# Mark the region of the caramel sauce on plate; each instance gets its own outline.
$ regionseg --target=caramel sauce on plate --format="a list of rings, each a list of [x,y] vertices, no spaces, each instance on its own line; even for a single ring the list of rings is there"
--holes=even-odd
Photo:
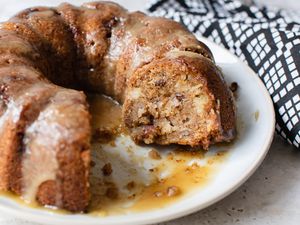
[[[116,215],[155,210],[170,206],[184,198],[190,196],[199,191],[207,186],[217,172],[219,167],[228,155],[226,150],[230,147],[221,147],[222,151],[209,152],[199,149],[183,149],[177,146],[138,146],[133,143],[122,126],[121,116],[122,112],[121,106],[110,98],[99,95],[88,96],[92,118],[93,133],[92,148],[92,161],[95,163],[92,165],[91,186],[91,203],[88,210],[88,214],[92,216],[103,216]],[[68,214],[68,212],[51,208],[43,207],[34,202],[27,204],[19,197],[9,193],[0,192],[2,196],[10,198],[18,202],[34,208],[50,210],[51,212]],[[119,160],[127,157],[128,162],[119,171],[127,170],[126,165],[130,167],[126,173],[118,174],[118,172]],[[118,181],[121,175],[123,179],[123,183]],[[95,157],[99,152],[100,156],[99,160]],[[129,142],[129,146],[124,147],[126,142]],[[109,162],[113,158],[116,162]],[[120,155],[127,153],[126,157]],[[147,168],[148,163],[152,165]]]

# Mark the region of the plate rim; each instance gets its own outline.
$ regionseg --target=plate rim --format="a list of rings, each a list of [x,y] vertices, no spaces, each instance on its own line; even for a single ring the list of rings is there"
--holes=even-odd
[[[261,150],[255,161],[247,169],[244,173],[245,175],[240,179],[221,192],[213,197],[208,201],[200,205],[194,205],[185,207],[184,210],[168,212],[161,214],[153,215],[142,220],[139,218],[135,218],[128,221],[124,221],[126,215],[115,216],[115,221],[108,222],[107,219],[111,220],[113,218],[97,217],[97,221],[87,221],[87,224],[91,225],[104,224],[114,225],[121,224],[128,224],[132,225],[137,224],[150,224],[169,221],[197,212],[221,200],[232,193],[249,179],[262,163],[268,152],[273,140],[275,132],[275,113],[273,104],[271,97],[259,76],[244,62],[240,60],[237,56],[233,54],[228,50],[221,46],[220,46],[206,38],[200,37],[199,39],[205,43],[209,43],[209,45],[219,48],[231,55],[236,60],[238,64],[242,65],[245,70],[247,70],[247,75],[253,77],[256,82],[255,82],[263,94],[267,104],[266,105],[267,110],[270,114],[270,125],[267,136],[261,148]],[[55,217],[56,213],[49,213],[50,220],[45,222],[45,215],[34,213],[36,212],[29,212],[15,208],[5,206],[4,204],[0,203],[0,211],[28,221],[47,224],[58,224],[62,223],[66,225],[70,224],[71,225],[82,224],[82,221],[73,221],[77,215],[70,215],[74,217],[72,221]],[[148,212],[140,213],[140,215],[146,215],[152,211]],[[91,216],[89,220],[93,217]],[[116,220],[116,218],[120,220]]]

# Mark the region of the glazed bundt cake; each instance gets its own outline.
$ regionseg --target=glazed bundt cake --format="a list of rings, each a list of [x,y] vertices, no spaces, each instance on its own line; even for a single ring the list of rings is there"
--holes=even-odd
[[[174,144],[209,147],[212,143],[232,140],[235,135],[235,110],[232,94],[224,82],[221,72],[214,62],[213,56],[209,49],[182,26],[176,22],[162,18],[149,17],[139,12],[129,13],[117,4],[106,2],[92,2],[78,7],[68,4],[62,4],[56,8],[38,7],[25,10],[0,25],[0,183],[0,190],[9,190],[23,196],[26,201],[37,200],[40,204],[55,206],[72,211],[84,211],[89,204],[89,184],[90,142],[91,133],[90,116],[84,91],[104,94],[112,97],[123,104],[122,120],[135,142],[163,144]]]

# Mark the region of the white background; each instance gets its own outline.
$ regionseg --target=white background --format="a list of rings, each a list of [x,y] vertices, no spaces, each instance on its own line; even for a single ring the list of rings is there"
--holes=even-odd
[[[276,135],[269,153],[262,165],[250,179],[245,184],[232,194],[221,201],[206,209],[192,215],[163,224],[168,225],[181,225],[185,224],[194,225],[202,224],[223,225],[232,224],[255,225],[259,224],[266,225],[280,225],[284,224],[291,225],[300,225],[300,152],[287,144]],[[39,5],[56,5],[63,1],[57,0],[0,0],[0,21],[5,20],[20,10],[30,6]],[[276,7],[296,9],[300,10],[300,1],[296,0],[259,0],[259,1]],[[147,0],[119,0],[117,1],[130,10],[141,10],[145,8]],[[4,215],[0,211],[0,225],[38,225]],[[76,4],[86,1],[75,0],[69,2]],[[250,0],[243,0],[249,3]]]

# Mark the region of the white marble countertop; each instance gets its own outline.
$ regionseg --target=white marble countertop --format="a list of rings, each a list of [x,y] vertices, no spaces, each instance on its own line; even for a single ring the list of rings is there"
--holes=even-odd
[[[281,138],[276,135],[274,141],[266,158],[260,167],[248,181],[232,194],[219,202],[203,210],[188,216],[179,219],[164,223],[164,225],[181,225],[185,224],[194,225],[203,224],[224,225],[229,224],[256,225],[265,224],[280,225],[284,224],[293,225],[300,225],[300,152],[284,142]],[[24,1],[16,0],[0,0],[0,21],[6,19],[18,11],[24,8],[35,5],[57,5],[62,0],[28,0]],[[300,4],[298,0],[261,0],[259,1],[278,7],[296,9],[300,9]],[[42,225],[24,221],[4,214],[0,212],[0,225]],[[116,1],[124,5],[129,9],[132,10],[144,9],[146,0],[118,0]],[[75,0],[69,1],[75,4],[87,1]]]

